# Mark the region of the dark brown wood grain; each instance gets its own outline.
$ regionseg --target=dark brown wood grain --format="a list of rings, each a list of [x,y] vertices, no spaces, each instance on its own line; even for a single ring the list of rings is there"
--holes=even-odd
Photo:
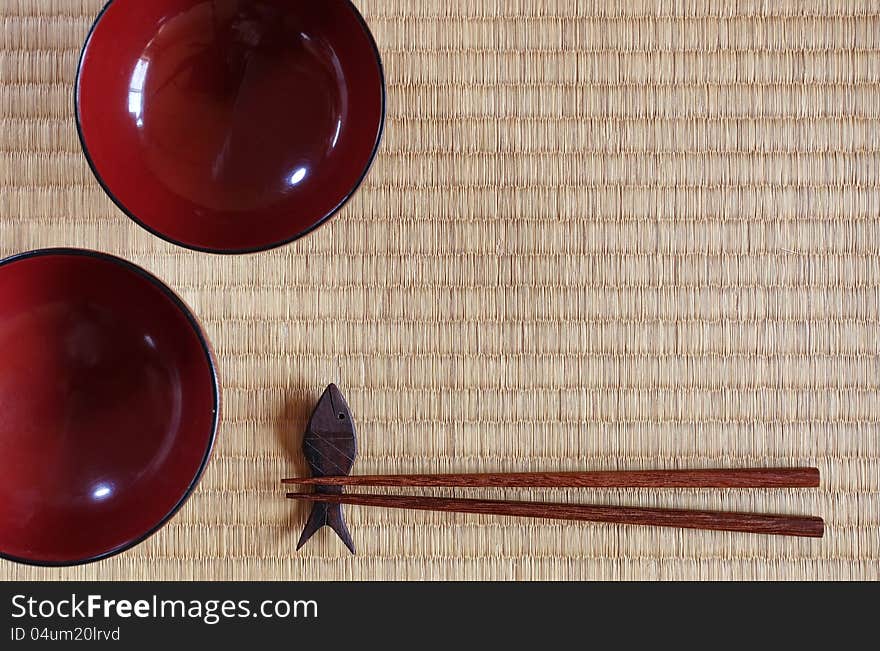
[[[314,476],[319,477],[331,474],[349,474],[354,464],[357,452],[357,442],[354,424],[350,409],[343,395],[336,385],[330,384],[322,395],[312,413],[303,438],[303,453]],[[331,527],[351,552],[355,554],[355,547],[344,517],[341,504],[315,502],[298,543],[298,550],[322,527]],[[343,487],[328,485],[315,488],[318,493],[341,494]]]
[[[825,524],[820,517],[775,515],[727,512],[672,510],[648,508],[487,500],[407,496],[348,494],[289,493],[288,498],[316,502],[406,509],[554,519],[725,531],[806,537],[823,537]]]
[[[820,483],[819,469],[814,468],[754,468],[750,469],[711,469],[568,472],[457,474],[378,475],[368,476],[330,476],[283,480],[287,484],[326,486],[440,487],[524,487],[547,488],[801,488],[817,488]]]

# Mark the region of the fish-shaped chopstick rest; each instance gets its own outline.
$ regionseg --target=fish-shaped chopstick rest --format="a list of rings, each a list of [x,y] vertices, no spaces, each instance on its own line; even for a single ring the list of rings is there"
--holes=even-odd
[[[352,470],[357,452],[356,434],[352,416],[347,403],[336,385],[331,384],[322,395],[310,418],[303,440],[303,451],[313,477],[348,475]],[[350,551],[355,554],[354,544],[343,515],[342,505],[316,501],[297,545],[298,550],[322,527],[327,526],[336,532]],[[316,492],[324,494],[341,494],[344,488],[335,486],[317,487]]]

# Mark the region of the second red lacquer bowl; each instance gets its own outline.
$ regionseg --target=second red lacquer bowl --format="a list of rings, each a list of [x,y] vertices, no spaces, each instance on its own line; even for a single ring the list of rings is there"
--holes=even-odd
[[[364,20],[350,0],[111,0],[95,23],[83,49],[76,85],[77,122],[83,149],[100,184],[125,213],[153,233],[180,246],[216,253],[245,253],[273,248],[301,237],[334,215],[360,186],[379,148],[385,117],[385,82],[378,49]]]
[[[89,251],[57,249],[27,253],[0,262],[0,557],[31,564],[70,565],[102,559],[136,545],[168,521],[193,491],[209,458],[216,434],[219,415],[219,388],[211,349],[194,317],[176,295],[153,276],[124,260]]]

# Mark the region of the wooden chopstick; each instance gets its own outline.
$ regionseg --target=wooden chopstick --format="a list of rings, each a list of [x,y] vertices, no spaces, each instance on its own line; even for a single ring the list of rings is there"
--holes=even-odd
[[[755,468],[751,469],[722,469],[556,472],[518,473],[386,475],[295,478],[282,480],[286,484],[324,486],[440,487],[469,487],[602,488],[814,488],[820,485],[819,469],[814,468]]]
[[[795,516],[724,512],[658,509],[648,508],[487,500],[407,496],[315,493],[288,493],[287,498],[305,501],[418,510],[497,515],[668,527],[725,531],[818,538],[824,535],[824,521],[820,518],[809,516]]]

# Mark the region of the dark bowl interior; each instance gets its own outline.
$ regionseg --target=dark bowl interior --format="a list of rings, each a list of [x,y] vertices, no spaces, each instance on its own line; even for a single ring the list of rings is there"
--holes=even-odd
[[[129,263],[101,254],[67,249],[30,253],[0,262],[0,555],[19,561],[40,564],[73,564],[102,558],[137,544],[171,517],[194,487],[210,454],[217,427],[218,387],[210,349],[194,319],[182,303],[158,280]]]
[[[129,216],[160,237],[189,248],[224,254],[268,249],[301,237],[333,215],[360,185],[376,153],[384,122],[385,96],[384,77],[376,45],[361,15],[348,0],[111,0],[95,24],[84,49],[77,80],[77,118],[84,151],[104,189]]]

